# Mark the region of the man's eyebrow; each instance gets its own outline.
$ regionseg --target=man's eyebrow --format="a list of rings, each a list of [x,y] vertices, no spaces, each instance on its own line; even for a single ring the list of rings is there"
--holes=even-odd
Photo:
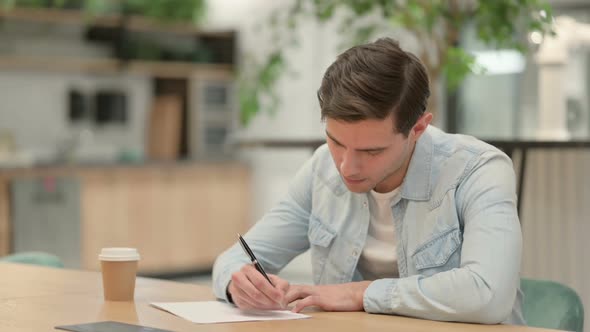
[[[387,149],[388,146],[384,146],[386,147],[373,147],[369,148],[355,149],[356,151],[367,152],[376,152],[381,151]],[[326,135],[337,144],[344,147],[344,145],[335,138],[326,130]]]
[[[333,141],[339,145],[343,146],[342,142],[341,144],[337,139],[335,139],[327,130],[325,131],[327,136]]]

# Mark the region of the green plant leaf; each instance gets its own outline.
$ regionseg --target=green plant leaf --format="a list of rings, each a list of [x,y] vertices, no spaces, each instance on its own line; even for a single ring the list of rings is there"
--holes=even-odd
[[[248,125],[250,122],[258,112],[260,108],[258,90],[246,87],[240,88],[239,93],[240,115],[240,121],[242,125]]]
[[[288,35],[283,37],[285,41],[291,40],[301,22],[301,17],[314,17],[320,22],[327,22],[337,19],[341,40],[338,47],[347,48],[372,38],[380,23],[375,21],[375,14],[380,14],[384,22],[396,27],[401,27],[416,38],[426,53],[421,54],[421,58],[438,59],[440,63],[428,63],[429,69],[436,73],[443,73],[450,89],[456,89],[468,74],[474,72],[482,72],[482,68],[477,67],[473,56],[467,53],[456,44],[466,24],[473,24],[478,39],[490,46],[516,49],[523,52],[528,49],[524,35],[531,31],[538,31],[544,34],[554,34],[552,27],[552,10],[546,0],[475,0],[471,1],[453,0],[296,0],[293,6],[286,10],[286,19],[278,20],[272,29],[280,29],[282,24],[288,28]],[[275,50],[267,55],[267,59],[260,66],[252,84],[258,85],[253,94],[270,101],[268,106],[276,110],[279,101],[274,89],[280,76],[287,72],[288,66]],[[274,41],[278,45],[289,45],[289,42]],[[245,108],[249,117],[254,111],[250,108]],[[282,54],[290,50],[287,46],[278,53]],[[342,11],[350,16],[335,15]],[[245,99],[252,106],[253,102]],[[257,107],[263,107],[258,102]]]
[[[446,55],[446,61],[442,68],[442,72],[444,73],[448,88],[452,91],[456,90],[467,75],[475,71],[476,68],[475,63],[475,57],[462,49],[457,47],[448,47]],[[479,68],[480,72],[484,69]]]

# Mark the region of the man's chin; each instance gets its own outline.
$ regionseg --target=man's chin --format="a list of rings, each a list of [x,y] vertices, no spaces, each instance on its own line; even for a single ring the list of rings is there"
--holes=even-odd
[[[351,184],[344,182],[347,188],[350,192],[357,193],[366,193],[371,191],[372,189],[372,187],[371,187],[365,183],[359,184]]]

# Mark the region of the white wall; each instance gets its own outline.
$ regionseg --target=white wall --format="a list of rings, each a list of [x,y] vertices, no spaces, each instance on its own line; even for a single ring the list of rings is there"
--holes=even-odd
[[[1,69],[0,74],[0,131],[12,133],[21,154],[30,155],[35,159],[49,159],[66,140],[76,136],[77,132],[84,128],[90,129],[93,133],[92,141],[87,139],[80,159],[112,159],[123,150],[131,150],[140,154],[144,152],[145,118],[151,104],[152,88],[151,79],[146,76],[117,73],[99,75],[56,71]],[[104,58],[110,56],[110,48],[103,45],[82,42],[85,28],[81,25],[60,25],[13,21],[5,21],[0,30],[0,54],[15,57],[37,57],[49,62],[55,57],[62,60],[66,57],[81,58]],[[67,120],[68,108],[68,93],[71,88],[75,88],[85,93],[90,103],[98,89],[113,89],[127,93],[128,124],[124,126],[116,126],[112,125],[99,127],[71,125]]]
[[[241,128],[236,135],[237,140],[297,140],[323,137],[323,126],[320,120],[319,106],[316,97],[323,73],[335,56],[335,48],[331,48],[324,38],[326,33],[314,22],[307,22],[299,30],[301,44],[293,49],[287,59],[296,75],[283,75],[278,87],[281,103],[276,115],[260,112],[246,128]],[[298,169],[311,155],[312,151],[308,149],[286,149],[248,148],[242,150],[240,156],[252,166],[253,171],[252,196],[253,200],[252,223],[258,220],[283,197],[294,174]],[[267,24],[269,16],[274,9],[280,6],[287,6],[292,2],[264,0],[212,0],[208,2],[209,12],[206,27],[211,28],[237,29],[238,33],[239,60],[246,56],[264,56],[269,49],[269,39]],[[309,256],[304,254],[288,265],[281,275],[292,282],[311,283],[311,265]]]
[[[307,21],[298,29],[300,43],[299,47],[293,47],[287,58],[291,69],[296,75],[283,75],[277,87],[281,102],[277,112],[274,116],[265,112],[258,114],[248,126],[239,131],[238,137],[245,140],[256,139],[303,139],[323,137],[323,129],[320,119],[319,107],[316,96],[323,74],[327,66],[325,50],[318,25],[312,21]],[[231,0],[213,0],[208,2],[208,15],[205,26],[212,29],[218,28],[231,29],[236,29],[238,33],[239,60],[241,61],[246,57],[251,56],[257,59],[262,59],[272,47],[270,32],[268,21],[271,14],[276,8],[286,8],[292,1],[253,0],[249,1]],[[330,53],[329,58],[334,58]]]
[[[240,141],[259,140],[273,140],[323,138],[323,131],[316,94],[323,72],[327,66],[326,61],[321,61],[324,51],[317,24],[313,22],[301,26],[300,33],[301,46],[293,48],[288,58],[292,71],[296,72],[296,76],[283,75],[278,87],[281,103],[275,115],[271,115],[265,112],[259,113],[247,127],[238,130],[236,137]],[[247,55],[262,59],[272,46],[269,42],[270,38],[268,26],[268,20],[274,9],[287,7],[292,1],[254,0],[248,1],[232,0],[210,0],[208,4],[208,14],[205,25],[208,29],[235,29],[238,33],[238,60],[242,61]],[[307,150],[283,150],[256,148],[243,150],[240,155],[251,164],[254,171],[254,209],[252,219],[254,221],[261,217],[269,208],[273,206],[285,191],[292,175],[312,152]]]
[[[1,71],[0,76],[0,130],[11,131],[20,150],[29,152],[40,158],[46,158],[55,153],[56,149],[68,139],[74,136],[81,127],[69,124],[67,120],[68,108],[68,90],[73,87],[85,92],[91,98],[97,89],[108,89],[113,88],[127,92],[128,124],[124,126],[112,125],[101,127],[81,126],[91,129],[94,134],[91,145],[85,147],[85,157],[90,158],[114,158],[123,149],[129,149],[142,153],[144,149],[144,141],[146,116],[151,100],[151,82],[147,77],[122,75],[102,76],[51,72]]]

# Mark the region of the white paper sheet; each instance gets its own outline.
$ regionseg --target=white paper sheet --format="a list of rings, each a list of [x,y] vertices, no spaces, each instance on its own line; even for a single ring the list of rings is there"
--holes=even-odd
[[[256,321],[301,319],[308,318],[311,316],[291,312],[288,310],[282,310],[264,311],[266,310],[247,311],[241,310],[230,304],[218,301],[205,301],[201,302],[180,302],[158,303],[150,303],[153,306],[195,323],[216,323],[233,322]]]

